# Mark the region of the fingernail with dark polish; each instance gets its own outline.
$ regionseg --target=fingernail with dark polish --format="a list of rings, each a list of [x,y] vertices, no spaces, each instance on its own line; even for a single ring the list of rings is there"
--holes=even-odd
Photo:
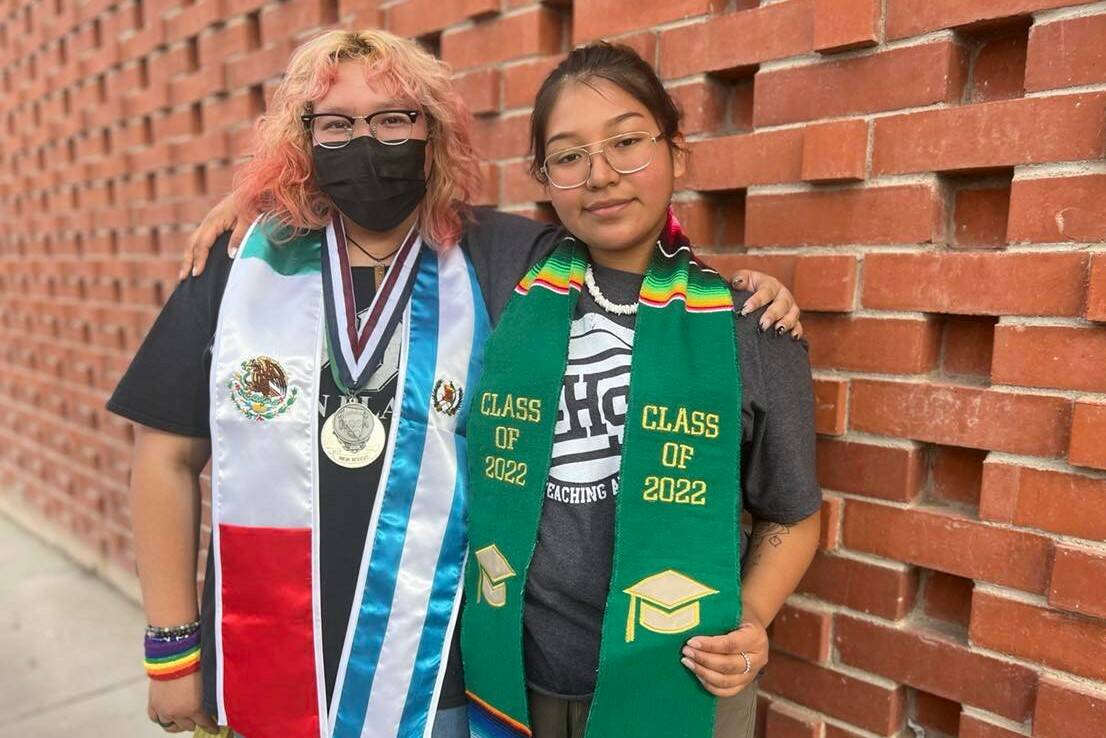
[[[778,335],[782,335],[785,331],[785,327],[781,326],[776,329],[777,336]]]

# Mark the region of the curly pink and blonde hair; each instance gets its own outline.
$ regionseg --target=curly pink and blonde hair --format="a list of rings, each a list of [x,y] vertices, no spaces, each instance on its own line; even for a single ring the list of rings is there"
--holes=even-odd
[[[413,42],[380,30],[326,32],[299,47],[291,58],[283,80],[275,92],[269,111],[257,122],[254,157],[242,167],[235,181],[235,198],[242,216],[250,220],[263,212],[294,233],[321,228],[330,221],[335,206],[315,183],[311,154],[312,141],[300,117],[326,95],[337,76],[339,64],[351,61],[364,61],[367,81],[384,85],[388,92],[419,107],[426,115],[434,158],[420,212],[421,232],[434,243],[445,247],[458,242],[469,205],[480,190],[480,167],[471,139],[471,115],[452,83],[449,67]]]

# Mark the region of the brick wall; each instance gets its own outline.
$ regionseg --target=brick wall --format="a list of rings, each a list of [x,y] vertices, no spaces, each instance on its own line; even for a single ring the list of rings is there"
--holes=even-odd
[[[774,655],[763,685],[763,731],[769,738],[888,736],[1100,738],[1106,729],[1106,223],[1106,5],[1044,0],[414,0],[194,0],[6,0],[0,7],[0,332],[0,497],[4,510],[34,525],[118,581],[132,582],[126,499],[131,430],[101,405],[172,287],[183,236],[229,185],[236,160],[249,148],[251,120],[262,110],[294,45],[319,27],[380,25],[421,40],[452,64],[476,114],[479,146],[488,159],[486,201],[516,211],[549,216],[524,161],[528,108],[540,79],[572,44],[601,36],[624,39],[653,61],[684,109],[694,160],[677,200],[695,239],[722,269],[752,266],[780,275],[803,304],[817,382],[820,477],[826,492],[822,545],[812,569],[774,627]]]

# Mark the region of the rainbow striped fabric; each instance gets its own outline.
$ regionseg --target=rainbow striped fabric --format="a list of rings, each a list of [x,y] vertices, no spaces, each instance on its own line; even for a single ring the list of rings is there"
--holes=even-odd
[[[639,299],[641,305],[662,309],[676,301],[682,301],[687,312],[719,312],[733,310],[732,298],[728,285],[717,277],[717,273],[697,260],[692,251],[688,240],[674,214],[670,212],[663,234],[657,245],[657,251],[644,278]],[[587,266],[587,248],[576,239],[569,237],[564,239],[547,260],[532,267],[515,288],[516,294],[527,295],[532,287],[541,287],[562,295],[573,289],[581,291]]]

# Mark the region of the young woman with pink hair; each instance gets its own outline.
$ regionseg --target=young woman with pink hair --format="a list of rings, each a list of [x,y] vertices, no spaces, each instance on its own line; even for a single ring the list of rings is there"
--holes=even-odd
[[[199,241],[237,217],[250,224],[234,261],[227,254],[230,233],[220,236],[209,263],[175,290],[109,402],[109,409],[137,423],[131,499],[136,554],[148,627],[149,717],[169,732],[231,730],[249,738],[468,736],[464,689],[456,636],[466,544],[466,427],[471,391],[482,368],[483,343],[523,272],[552,251],[559,230],[515,216],[469,208],[480,182],[467,113],[444,65],[411,42],[380,31],[331,31],[298,48],[258,130],[256,153],[239,175],[233,199],[209,218]],[[200,474],[211,460],[211,545],[202,597],[194,589],[201,507]],[[747,272],[742,278],[767,285],[750,306],[778,297],[767,320],[791,328],[793,302],[774,280]]]

